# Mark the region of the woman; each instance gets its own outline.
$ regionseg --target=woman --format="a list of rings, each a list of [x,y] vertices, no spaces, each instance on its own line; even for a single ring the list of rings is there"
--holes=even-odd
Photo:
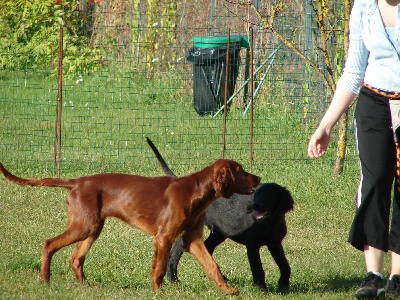
[[[357,299],[366,299],[380,297],[386,295],[386,299],[400,299],[400,199],[396,182],[391,229],[389,234],[389,215],[391,204],[392,187],[395,174],[396,159],[395,134],[399,121],[400,91],[400,0],[355,0],[350,17],[350,41],[348,55],[345,67],[330,105],[318,127],[309,140],[308,155],[312,158],[320,157],[326,153],[332,129],[357,95],[359,95],[356,106],[355,119],[355,129],[361,169],[361,176],[356,198],[356,213],[351,227],[348,241],[356,248],[363,251],[365,260],[367,274],[356,294]],[[391,250],[391,271],[385,288],[383,276],[383,265],[384,253]]]

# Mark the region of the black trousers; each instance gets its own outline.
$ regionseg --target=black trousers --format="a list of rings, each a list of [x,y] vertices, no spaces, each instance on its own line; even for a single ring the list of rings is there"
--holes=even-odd
[[[360,160],[361,176],[358,190],[356,196],[356,213],[350,231],[348,241],[356,248],[363,251],[365,244],[386,251],[390,250],[400,254],[400,195],[397,182],[393,185],[396,172],[396,150],[389,103],[388,99],[364,87],[360,91],[355,114],[355,129],[357,146]],[[392,194],[394,195],[392,219],[389,233],[390,214]],[[394,194],[392,188],[394,186]]]

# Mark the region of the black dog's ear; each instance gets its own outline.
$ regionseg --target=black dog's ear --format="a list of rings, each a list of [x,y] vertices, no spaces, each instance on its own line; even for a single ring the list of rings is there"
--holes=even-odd
[[[282,187],[281,187],[282,189],[280,195],[280,199],[278,207],[279,212],[281,213],[285,213],[293,209],[294,207],[294,201],[290,193],[286,188]]]
[[[234,191],[234,177],[230,168],[224,167],[214,174],[213,182],[214,188],[216,192],[216,195],[220,197],[229,198],[233,195]]]

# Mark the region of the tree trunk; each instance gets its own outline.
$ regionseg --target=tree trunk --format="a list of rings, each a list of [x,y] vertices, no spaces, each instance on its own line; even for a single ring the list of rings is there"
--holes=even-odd
[[[338,139],[337,151],[335,164],[334,173],[335,176],[339,175],[343,173],[344,164],[346,156],[347,141],[348,119],[348,109],[342,116],[339,122]]]
[[[343,173],[345,159],[346,157],[347,140],[348,120],[348,109],[343,115],[339,121],[338,138],[337,152],[335,165],[334,170],[334,176],[339,175]],[[344,17],[345,17],[343,33],[344,38],[343,41],[344,56],[347,58],[349,42],[348,35],[349,37],[349,21],[351,9],[352,1],[350,0],[345,0],[344,3]]]

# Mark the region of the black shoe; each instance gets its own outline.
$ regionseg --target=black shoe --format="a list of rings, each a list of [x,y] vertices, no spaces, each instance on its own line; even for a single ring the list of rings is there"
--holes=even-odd
[[[386,290],[385,289],[386,299],[400,299],[400,275],[393,275],[392,278],[387,281]]]
[[[385,293],[383,279],[380,277],[371,272],[370,271],[362,282],[360,288],[356,291],[355,295],[357,299],[384,299]]]

